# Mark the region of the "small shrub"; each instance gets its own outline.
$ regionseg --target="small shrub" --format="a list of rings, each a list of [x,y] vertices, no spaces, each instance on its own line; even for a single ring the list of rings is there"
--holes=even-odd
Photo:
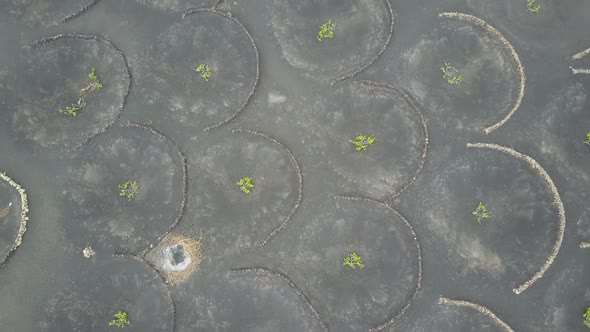
[[[113,316],[117,319],[112,320],[109,322],[109,326],[115,326],[121,328],[125,326],[126,325],[130,325],[130,321],[128,319],[127,313],[122,311],[119,311]]]
[[[481,201],[478,205],[477,208],[471,213],[477,217],[477,222],[480,223],[483,219],[487,219],[491,217],[490,216],[486,207]]]
[[[96,76],[95,68],[92,68],[92,70],[90,74],[88,76],[91,80],[92,81],[91,84],[95,85],[97,89],[103,88],[103,85],[101,84],[99,79],[97,75]]]
[[[321,40],[325,38],[330,39],[334,38],[334,32],[336,25],[330,20],[327,22],[320,26],[320,29],[317,35],[318,42],[319,41],[323,41]]]
[[[590,145],[590,132],[589,132],[587,133],[586,134],[586,139],[585,139],[584,143]]]
[[[365,267],[364,266],[361,256],[357,255],[356,252],[352,252],[347,255],[344,260],[342,266],[348,266],[354,269],[358,266],[361,268]]]
[[[139,190],[139,186],[135,180],[127,180],[125,183],[117,185],[120,192],[119,196],[123,197],[127,197],[128,201],[129,201],[135,197]]]
[[[91,73],[87,76],[92,80],[85,88],[81,89],[79,93],[79,97],[78,101],[72,104],[72,106],[66,106],[65,109],[59,109],[60,113],[73,116],[77,116],[77,112],[84,108],[87,104],[85,98],[86,94],[94,90],[103,88],[103,85],[101,84],[99,79],[93,67]]]
[[[590,307],[588,307],[584,313],[583,315],[584,321],[583,320],[584,325],[585,325],[590,328]]]
[[[368,146],[372,145],[373,144],[375,140],[374,136],[359,135],[355,137],[355,140],[348,140],[356,147],[356,151],[363,151],[367,150]]]
[[[442,67],[440,68],[443,74],[443,79],[446,79],[448,84],[460,86],[463,80],[463,77],[457,74],[459,73],[458,69],[452,66],[447,62],[444,62]]]
[[[527,0],[527,9],[531,12],[538,14],[541,7],[541,5],[536,3],[536,0]]]
[[[201,74],[200,77],[206,81],[208,81],[208,79],[212,77],[212,74],[209,66],[205,64],[200,64],[195,70],[196,72]]]
[[[252,183],[252,179],[249,177],[244,177],[237,182],[236,185],[239,186],[242,191],[247,194],[249,194],[252,192],[247,188],[254,188],[254,184]]]

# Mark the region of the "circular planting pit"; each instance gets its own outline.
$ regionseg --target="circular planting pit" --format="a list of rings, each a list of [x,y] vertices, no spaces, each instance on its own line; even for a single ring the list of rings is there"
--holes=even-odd
[[[425,36],[411,48],[404,53],[401,60],[401,79],[404,85],[417,95],[428,111],[426,115],[430,122],[444,124],[445,128],[474,131],[481,131],[497,123],[506,117],[518,99],[519,79],[518,68],[504,44],[493,35],[481,27],[465,21],[442,19],[440,26],[430,34]]]
[[[387,0],[372,0],[368,1],[350,0],[332,0],[326,1],[311,0],[307,1],[271,1],[269,5],[271,16],[270,22],[282,51],[282,55],[292,66],[302,69],[310,75],[330,79],[337,79],[341,76],[348,76],[357,72],[376,60],[383,51],[383,45],[389,43],[392,31],[392,24],[391,9]],[[317,39],[323,24],[334,23],[333,37],[324,37],[321,41]]]
[[[116,331],[120,330],[141,331],[172,331],[174,310],[170,307],[166,287],[158,277],[154,278],[154,273],[143,264],[134,260],[113,259],[109,256],[104,256],[100,259],[90,262],[81,258],[76,273],[67,277],[67,284],[51,291],[46,301],[39,305],[38,324],[40,331]],[[121,329],[115,326],[109,326],[109,322],[117,319],[114,315],[121,311],[125,313],[130,324],[124,324],[125,329]]]
[[[0,11],[9,13],[19,21],[31,26],[51,26],[66,22],[77,17],[87,11],[99,1],[97,0],[5,0],[0,5]]]
[[[309,109],[304,110],[306,118],[311,119],[310,125],[319,130],[313,130],[311,139],[307,139],[306,144],[310,149],[322,151],[322,159],[317,161],[321,166],[334,170],[338,177],[336,192],[368,195],[379,198],[386,197],[402,190],[406,184],[410,182],[420,165],[425,141],[424,131],[419,117],[414,109],[395,91],[358,83],[341,86],[333,93],[316,101]],[[374,137],[374,143],[366,144],[366,149],[359,151],[352,141],[359,141],[356,137],[360,135]],[[322,128],[332,128],[328,132]]]
[[[8,88],[14,97],[10,98],[7,107],[12,113],[8,129],[16,139],[57,154],[73,150],[81,146],[94,135],[103,132],[117,120],[125,103],[131,83],[125,56],[109,41],[100,36],[75,34],[53,36],[37,41],[24,51],[18,72],[16,68],[11,79],[13,83]]]
[[[230,121],[240,113],[253,94],[258,82],[258,53],[249,34],[241,24],[232,17],[226,17],[224,13],[212,10],[205,10],[184,15],[184,20],[174,24],[164,33],[158,36],[148,48],[144,57],[148,64],[138,80],[137,89],[139,93],[145,96],[147,104],[154,104],[171,116],[174,120],[183,125],[205,129],[212,129]]]
[[[67,167],[63,180],[64,200],[64,227],[67,234],[81,248],[90,243],[95,250],[108,248],[124,252],[137,252],[156,242],[169,228],[175,221],[182,206],[184,188],[182,166],[182,161],[173,144],[145,129],[128,127],[115,127],[106,135],[101,135],[92,140]]]
[[[207,256],[224,255],[243,249],[261,245],[271,233],[285,223],[298,205],[300,184],[297,169],[288,151],[269,139],[240,132],[231,134],[219,132],[211,135],[211,139],[200,143],[200,151],[188,159],[192,169],[189,181],[189,197],[185,219],[190,221],[200,230],[207,244]],[[245,184],[245,178],[250,178],[251,188]],[[244,184],[238,185],[242,179]]]
[[[280,263],[287,274],[296,281],[304,293],[313,296],[317,309],[323,316],[332,331],[352,331],[367,330],[378,326],[391,324],[390,320],[407,309],[413,299],[421,278],[420,254],[414,236],[403,220],[391,211],[375,203],[335,200],[328,197],[326,201],[307,208],[303,219],[308,221],[294,224],[288,231],[277,237],[276,244],[271,247],[281,251],[281,256],[289,258]],[[363,266],[358,264],[344,265],[346,258],[353,253],[360,257]]]
[[[300,298],[284,281],[279,278],[253,274],[240,274],[227,277],[217,276],[211,279],[200,279],[198,289],[192,289],[190,294],[184,293],[179,296],[179,326],[189,326],[191,330],[208,331],[216,330],[262,332],[289,331],[322,331],[320,325],[310,310]]]
[[[425,199],[422,204],[426,207],[426,216],[430,220],[427,225],[440,243],[449,248],[447,266],[452,267],[451,275],[459,275],[485,287],[490,283],[508,289],[516,288],[529,280],[544,264],[558,238],[560,218],[551,192],[542,178],[527,163],[496,151],[469,149],[447,166],[432,181],[432,186],[424,190],[437,193],[436,199]],[[478,208],[480,201],[485,208]],[[483,215],[487,210],[488,218]]]

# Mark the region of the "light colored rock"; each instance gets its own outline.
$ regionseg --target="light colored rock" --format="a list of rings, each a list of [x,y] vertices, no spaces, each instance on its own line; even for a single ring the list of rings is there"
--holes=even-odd
[[[86,258],[90,258],[95,255],[95,251],[89,246],[86,246],[83,251],[83,256]]]

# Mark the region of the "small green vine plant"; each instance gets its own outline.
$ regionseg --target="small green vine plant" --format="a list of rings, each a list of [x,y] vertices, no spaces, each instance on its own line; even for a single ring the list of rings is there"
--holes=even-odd
[[[540,10],[541,6],[541,5],[537,3],[537,0],[527,0],[527,7],[528,11],[538,14]]]
[[[254,188],[254,184],[252,182],[252,178],[248,177],[245,177],[241,179],[235,184],[246,194],[250,194],[251,192],[249,188]]]
[[[481,202],[480,201],[477,207],[473,212],[471,213],[477,217],[477,222],[480,223],[484,219],[489,219],[490,217],[490,215],[486,206]]]
[[[356,136],[354,140],[349,140],[355,147],[356,151],[363,151],[367,150],[367,148],[375,142],[375,140],[374,136],[373,136],[360,135]]]
[[[211,70],[209,66],[205,64],[201,64],[194,70],[198,73],[200,73],[201,78],[205,80],[206,81],[208,81],[212,76]]]
[[[92,68],[91,74],[87,74],[91,81],[85,88],[81,89],[79,93],[79,97],[78,101],[74,103],[70,106],[66,106],[65,109],[59,109],[60,113],[73,116],[77,116],[78,111],[82,110],[86,105],[87,103],[85,99],[86,95],[90,92],[99,89],[103,88],[103,86],[95,72],[95,68]]]
[[[121,328],[125,326],[125,325],[129,325],[131,324],[129,320],[128,321],[128,316],[126,312],[120,311],[113,316],[117,319],[114,319],[109,322],[109,326],[115,326]]]
[[[138,183],[134,180],[127,180],[126,182],[118,185],[119,192],[119,196],[124,197],[126,197],[128,201],[131,201],[139,191],[139,187]]]
[[[458,69],[452,66],[447,62],[444,62],[442,67],[440,68],[443,74],[443,79],[446,79],[448,84],[460,86],[463,81],[463,77],[459,75],[458,76],[459,72]]]
[[[586,139],[585,139],[584,143],[590,145],[590,132],[589,132],[587,133],[586,134]]]
[[[320,26],[320,29],[317,35],[317,41],[321,41],[325,38],[330,39],[334,38],[334,32],[336,25],[329,18],[328,22],[327,22]]]
[[[589,328],[590,328],[590,307],[587,307],[583,315],[584,320],[583,323],[583,324]]]
[[[356,265],[362,269],[365,265],[363,263],[361,256],[357,255],[356,252],[351,252],[344,258],[342,266],[348,266],[352,268],[352,269],[356,269]]]

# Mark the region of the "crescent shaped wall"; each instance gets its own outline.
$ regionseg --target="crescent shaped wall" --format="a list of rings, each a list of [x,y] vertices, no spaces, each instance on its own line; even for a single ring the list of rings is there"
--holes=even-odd
[[[542,277],[554,261],[561,247],[564,237],[566,221],[564,205],[557,189],[553,181],[545,170],[541,166],[538,162],[529,156],[503,146],[495,144],[483,143],[468,143],[467,148],[489,149],[499,151],[514,157],[525,162],[544,180],[554,199],[554,203],[558,210],[559,221],[558,226],[558,232],[556,240],[549,255],[546,260],[536,273],[528,280],[513,289],[513,293],[520,294]]]
[[[4,172],[0,172],[0,179],[4,180],[18,192],[20,196],[21,202],[20,220],[19,227],[13,246],[9,250],[0,260],[0,269],[4,266],[15,251],[21,244],[25,233],[27,229],[28,216],[27,214],[29,210],[28,205],[28,198],[26,193],[24,189],[16,182]]]
[[[444,18],[460,20],[470,22],[485,29],[503,44],[508,50],[514,61],[519,77],[519,87],[517,97],[512,107],[506,115],[498,122],[488,127],[484,128],[484,133],[489,134],[497,129],[507,122],[520,106],[524,97],[526,82],[526,77],[522,63],[515,49],[507,39],[496,29],[483,20],[475,16],[456,12],[444,12],[439,14],[439,18]]]

